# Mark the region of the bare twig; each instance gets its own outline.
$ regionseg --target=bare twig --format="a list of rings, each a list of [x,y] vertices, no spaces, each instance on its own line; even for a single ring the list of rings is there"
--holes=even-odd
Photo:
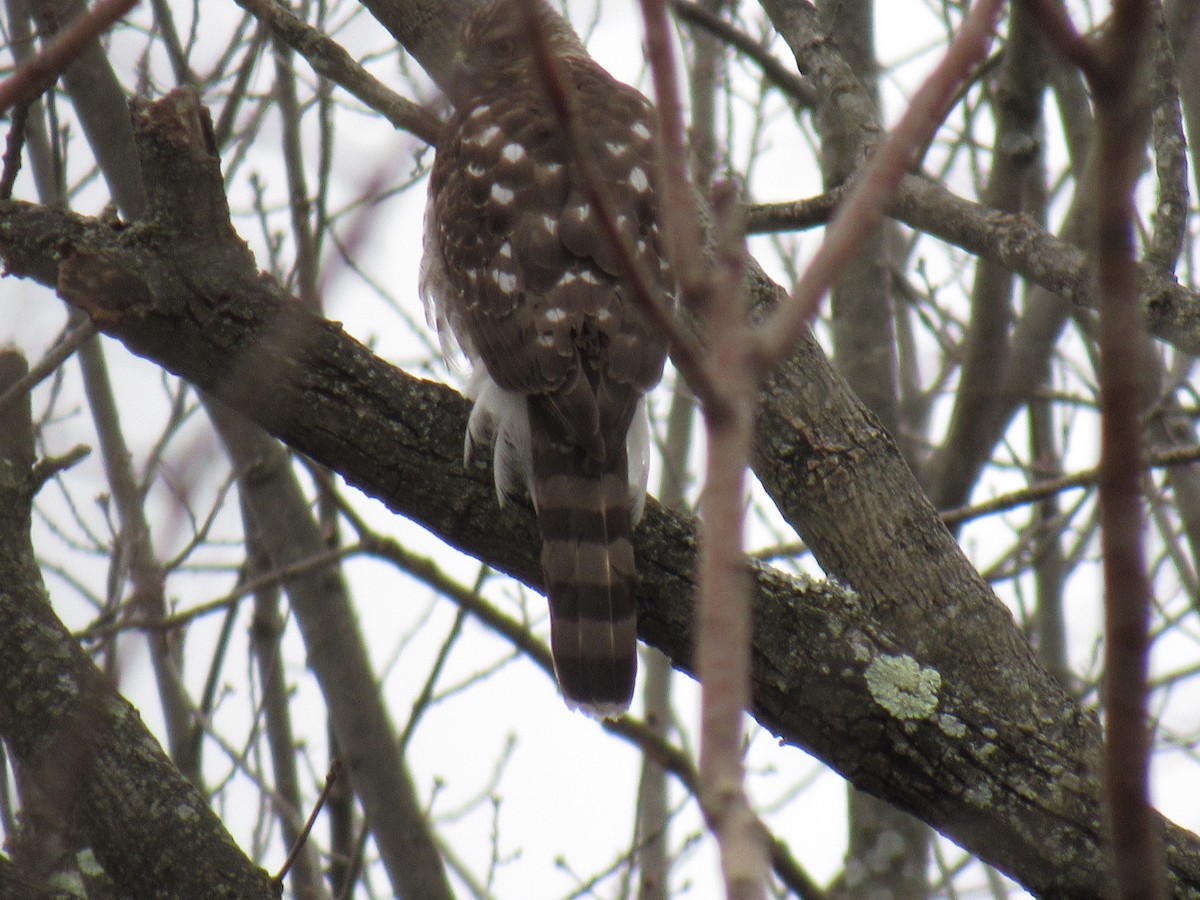
[[[291,849],[279,872],[271,880],[277,885],[281,885],[288,872],[302,850],[313,827],[341,771],[341,760],[334,758],[330,764],[322,790],[315,803],[296,842]]]
[[[1153,218],[1154,228],[1145,252],[1145,263],[1168,276],[1173,275],[1187,239],[1187,226],[1189,205],[1187,142],[1184,130],[1179,89],[1178,63],[1174,56],[1160,8],[1156,14],[1149,95],[1146,100],[1152,107],[1152,139],[1158,190]]]
[[[13,110],[3,158],[3,169],[0,175],[0,199],[11,199],[17,175],[21,167],[22,151],[25,141],[25,132],[30,106],[27,102],[16,106]]]
[[[1092,486],[1100,479],[1100,468],[1094,468],[1036,483],[1026,488],[997,496],[985,502],[944,511],[941,516],[948,526],[952,526],[1042,500],[1070,489]],[[1154,454],[1147,461],[1146,470],[1200,462],[1200,446],[1190,445]]]
[[[289,188],[289,205],[291,212],[292,233],[296,246],[294,257],[295,289],[301,301],[315,311],[321,311],[323,298],[318,292],[318,254],[313,222],[313,202],[310,198],[301,139],[302,111],[290,49],[284,40],[277,34],[273,43],[276,63],[276,74],[273,92],[281,114],[282,155]],[[273,9],[284,9],[277,4],[273,4]]]
[[[813,107],[816,103],[816,89],[809,80],[789,69],[765,47],[745,33],[698,4],[687,0],[670,0],[671,8],[679,19],[710,33],[751,60],[761,68],[765,77],[804,107]]]
[[[708,297],[709,267],[704,257],[698,202],[687,173],[689,155],[684,136],[682,109],[665,0],[641,0],[646,31],[647,55],[655,88],[661,170],[661,218],[665,227],[670,258],[684,307],[702,312]]]
[[[28,104],[48,88],[54,81],[80,54],[87,45],[110,27],[136,5],[137,0],[101,0],[86,14],[75,20],[69,27],[62,31],[32,60],[18,69],[0,84],[0,114],[16,104]]]
[[[361,546],[352,545],[325,550],[310,557],[255,576],[240,583],[233,590],[222,596],[185,610],[156,619],[132,617],[116,625],[111,624],[104,620],[97,621],[78,637],[83,641],[126,630],[161,631],[177,630],[204,616],[225,610],[239,600],[255,592],[322,569],[363,551]]]
[[[713,368],[723,373],[722,388],[728,401],[721,408],[703,407],[708,436],[706,476],[701,511],[703,535],[698,566],[697,636],[696,641],[697,671],[702,685],[700,769],[702,802],[719,843],[727,896],[731,898],[765,897],[767,864],[763,830],[750,808],[745,791],[741,754],[742,717],[750,702],[751,582],[743,551],[745,476],[753,446],[756,401],[761,373],[753,359],[742,280],[743,246],[733,186],[725,183],[714,195],[719,263],[713,282],[709,317]]]
[[[101,344],[97,340],[83,343],[78,355],[85,390],[100,449],[100,456],[120,526],[114,554],[121,562],[115,571],[121,578],[112,585],[111,599],[115,605],[122,582],[127,576],[132,590],[132,603],[122,609],[122,614],[136,613],[150,621],[160,620],[166,613],[167,605],[165,593],[166,570],[155,549],[143,486],[133,469],[133,455],[120,419],[118,402]],[[150,657],[159,690],[172,758],[186,776],[199,784],[199,759],[190,756],[184,749],[192,745],[187,738],[192,732],[192,705],[182,685],[183,647],[179,633],[157,630],[148,632]]]
[[[36,493],[45,482],[59,473],[72,467],[91,453],[91,448],[81,444],[74,447],[65,454],[41,459],[31,469],[30,477],[31,493]]]
[[[1074,64],[1090,79],[1097,73],[1099,62],[1093,48],[1076,30],[1065,7],[1057,3],[1044,0],[1022,0],[1035,20],[1040,31],[1068,61]]]
[[[976,63],[985,57],[1002,0],[984,0],[973,5],[939,65],[914,96],[906,113],[878,150],[865,171],[856,180],[847,201],[839,208],[813,261],[778,312],[758,328],[757,335],[766,368],[770,368],[786,357],[816,312],[823,297],[857,249],[864,235],[876,228],[899,181],[914,163],[914,149],[925,146],[961,82],[970,76]]]
[[[238,4],[270,27],[275,35],[307,60],[316,72],[336,83],[372,109],[383,115],[398,128],[409,132],[432,144],[436,144],[441,125],[431,112],[391,90],[362,67],[335,41],[299,19],[284,6],[270,0],[236,0]]]
[[[300,816],[303,806],[298,768],[297,741],[283,647],[284,619],[280,610],[281,590],[273,585],[255,593],[250,639],[261,691],[260,710],[273,773],[273,800],[283,839],[292,849],[278,879],[289,878],[295,900],[328,900],[322,877],[318,848],[305,839],[315,815],[309,817],[307,826]],[[212,718],[218,680],[235,617],[233,608],[224,621],[200,705],[203,717]],[[264,552],[258,524],[251,516],[243,515],[247,554],[244,569],[250,574],[270,566],[269,555]],[[327,798],[327,788],[316,805],[318,809]],[[196,742],[202,738],[197,728]]]
[[[1163,861],[1149,795],[1150,731],[1146,706],[1150,641],[1151,586],[1145,564],[1141,486],[1142,459],[1143,347],[1135,254],[1133,193],[1138,179],[1143,145],[1148,133],[1148,113],[1142,101],[1151,4],[1137,0],[1117,0],[1109,30],[1094,44],[1088,76],[1096,106],[1096,225],[1094,251],[1100,306],[1100,355],[1101,457],[1099,490],[1105,586],[1105,667],[1104,692],[1106,719],[1104,776],[1117,893],[1121,898],[1155,898],[1161,895]]]
[[[30,368],[29,372],[0,395],[0,412],[19,397],[26,395],[38,384],[51,374],[84,343],[99,331],[91,319],[85,319],[76,324],[36,365]]]

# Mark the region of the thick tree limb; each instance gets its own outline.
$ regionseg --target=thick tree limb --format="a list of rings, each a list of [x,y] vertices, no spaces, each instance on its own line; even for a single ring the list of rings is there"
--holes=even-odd
[[[989,262],[1005,266],[1023,278],[1072,302],[1077,307],[1095,309],[1096,301],[1092,282],[1092,265],[1086,253],[1076,245],[1046,231],[1029,217],[1007,213],[959,196],[943,186],[918,175],[906,175],[902,181],[887,214],[913,228],[961,248]],[[1162,272],[1147,266],[1139,266],[1140,302],[1148,331],[1158,338],[1189,354],[1200,354],[1200,300],[1197,293]],[[760,205],[749,210],[750,231],[769,232],[812,227],[830,216],[840,196],[828,194],[811,200]]]

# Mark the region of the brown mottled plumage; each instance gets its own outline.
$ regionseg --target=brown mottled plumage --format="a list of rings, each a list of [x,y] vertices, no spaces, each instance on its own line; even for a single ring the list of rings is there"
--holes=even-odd
[[[543,541],[542,564],[550,603],[552,647],[559,684],[568,703],[598,715],[614,715],[629,706],[636,670],[635,571],[630,531],[643,502],[649,444],[643,395],[660,380],[666,353],[666,340],[643,316],[620,278],[617,257],[588,201],[538,73],[519,0],[490,0],[465,22],[451,94],[456,109],[441,138],[430,179],[421,290],[443,333],[450,331],[474,365],[470,394],[476,399],[467,439],[491,438],[500,500],[526,486],[534,499]],[[539,0],[538,20],[571,95],[571,104],[600,178],[607,184],[619,229],[664,298],[674,294],[657,224],[652,108],[644,97],[596,65],[566,21]]]

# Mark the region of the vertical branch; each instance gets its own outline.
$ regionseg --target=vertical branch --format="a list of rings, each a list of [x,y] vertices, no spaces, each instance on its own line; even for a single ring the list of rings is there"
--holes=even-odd
[[[262,688],[266,736],[270,751],[276,812],[285,844],[292,849],[288,877],[296,900],[322,900],[330,895],[322,883],[320,860],[314,844],[302,837],[304,827],[299,774],[297,768],[298,745],[293,731],[283,657],[283,621],[279,610],[280,592],[277,584],[267,584],[256,591],[251,632],[251,643]],[[246,528],[247,565],[253,578],[269,573],[271,561],[256,530],[257,525],[243,499],[242,518]]]
[[[942,447],[927,474],[927,489],[936,504],[950,505],[970,494],[983,471],[979,461],[988,459],[1010,416],[1004,385],[995,375],[1005,371],[1013,354],[1012,335],[1016,311],[1014,303],[1015,276],[1012,270],[997,262],[981,258],[975,266],[969,321],[962,342],[958,387]],[[1003,57],[996,78],[992,103],[996,124],[990,165],[981,199],[989,208],[1011,214],[1030,213],[1031,187],[1040,172],[1038,150],[1043,143],[1041,121],[1048,53],[1046,45],[1024,6],[1013,6]]]
[[[288,181],[293,235],[296,245],[296,290],[301,300],[310,309],[319,309],[316,243],[313,232],[309,197],[301,144],[301,109],[296,89],[294,69],[291,50],[281,38],[273,39],[276,62],[276,76],[274,92],[279,104],[282,121],[283,150]]]
[[[1117,893],[1121,898],[1156,898],[1162,895],[1163,860],[1149,795],[1151,736],[1147,711],[1151,586],[1145,564],[1141,487],[1142,453],[1142,410],[1146,371],[1134,237],[1134,192],[1150,124],[1146,90],[1152,4],[1142,0],[1117,0],[1109,26],[1094,44],[1081,39],[1061,9],[1049,3],[1026,1],[1049,39],[1086,74],[1095,102],[1095,179],[1096,226],[1093,245],[1099,304],[1101,451],[1099,486],[1105,589],[1104,705],[1105,711],[1104,783]]]
[[[1150,60],[1146,100],[1152,109],[1152,141],[1158,190],[1153,216],[1154,227],[1145,252],[1145,262],[1164,273],[1173,274],[1183,251],[1187,235],[1187,223],[1189,207],[1187,142],[1182,117],[1178,62],[1175,57],[1162,11],[1159,7],[1154,16],[1152,47],[1147,49]]]
[[[668,846],[669,817],[667,772],[661,762],[649,753],[644,753],[638,789],[636,862],[638,871],[637,900],[668,900],[670,861]],[[682,380],[676,379],[662,450],[663,468],[658,494],[660,502],[668,508],[685,509],[685,493],[696,402]],[[669,659],[658,649],[646,646],[641,657],[644,674],[642,692],[646,726],[657,739],[665,743],[672,727],[671,689],[672,669]]]
[[[120,585],[127,570],[136,611],[152,622],[162,618],[166,609],[164,594],[165,572],[154,551],[151,528],[144,505],[144,493],[133,471],[131,455],[119,420],[118,405],[100,343],[85,340],[78,351],[89,408],[95,424],[107,478],[120,523],[118,554],[121,558]],[[191,704],[181,682],[183,658],[182,642],[175,636],[156,630],[146,635],[160,696],[172,759],[186,777],[199,784],[199,757],[189,752],[197,745],[192,741]],[[34,73],[49,59],[71,47],[73,56],[60,60],[63,67],[82,58],[96,35],[135,5],[131,2],[108,2],[77,18],[61,31],[39,57],[25,61],[18,73]],[[37,178],[39,194],[44,203],[62,203],[61,176]],[[81,115],[103,116],[109,108],[76,100]],[[82,334],[94,331],[81,314],[72,313],[72,322]],[[44,157],[34,168],[47,172],[54,168]],[[51,66],[45,75],[56,74]],[[119,114],[126,115],[122,104]]]
[[[1116,2],[1110,28],[1095,46],[1096,72],[1091,80],[1096,107],[1097,215],[1095,254],[1100,310],[1101,465],[1099,487],[1105,586],[1105,781],[1113,846],[1113,860],[1119,895],[1124,898],[1161,897],[1161,862],[1148,788],[1150,737],[1146,710],[1151,589],[1145,565],[1141,488],[1141,409],[1142,401],[1141,322],[1135,259],[1133,198],[1148,121],[1143,99],[1144,60],[1150,22],[1150,4],[1139,0]]]
[[[153,547],[151,524],[144,505],[145,492],[132,471],[132,457],[119,419],[118,406],[101,345],[93,339],[80,349],[79,357],[86,395],[100,445],[107,479],[117,511],[120,528],[115,554],[128,574],[132,590],[132,604],[129,610],[153,622],[161,620],[166,613],[165,581],[166,572]],[[196,784],[201,784],[200,759],[191,752],[200,748],[192,739],[192,705],[182,684],[183,644],[179,636],[155,629],[146,633],[163,711],[172,758],[182,773]]]
[[[118,405],[100,343],[88,340],[80,346],[79,357],[88,405],[94,421],[108,481],[120,524],[117,553],[120,557],[119,586],[127,572],[132,588],[133,608],[151,622],[161,619],[166,610],[164,587],[166,573],[155,552],[142,489],[132,469],[132,456],[119,420]],[[92,85],[85,94],[72,93],[80,117],[96,120],[127,117],[122,95],[95,90],[96,85],[116,86],[116,80],[93,40],[102,30],[134,6],[133,2],[106,2],[79,16],[62,29],[36,59],[26,61],[18,73],[37,72],[45,59],[73,47],[72,56],[61,61],[62,67],[74,62],[77,70],[90,55],[96,68],[84,80]],[[200,784],[200,763],[191,721],[192,705],[182,684],[183,648],[179,637],[154,630],[146,635],[160,696],[172,758],[183,774],[195,783]],[[128,215],[138,213],[141,202],[141,187],[122,189],[115,178],[109,178]],[[38,178],[39,193],[44,203],[64,203],[59,191],[62,178]],[[71,321],[84,332],[83,316],[73,312]],[[36,168],[53,169],[44,162]],[[98,133],[91,131],[88,138],[95,139]],[[51,67],[46,74],[57,74]]]
[[[369,661],[365,639],[354,615],[342,571],[333,566],[284,578],[284,587],[308,653],[309,664],[318,679],[347,768],[346,773],[362,804],[370,832],[377,845],[394,892],[400,896],[453,897],[432,826],[422,806],[404,757],[396,752],[398,740]],[[207,410],[241,476],[240,486],[262,548],[277,570],[318,555],[325,549],[318,522],[314,519],[285,451],[259,429],[217,402],[208,402]]]
[[[1034,630],[1037,655],[1042,664],[1066,689],[1070,689],[1071,675],[1067,657],[1063,600],[1066,571],[1061,535],[1062,511],[1059,496],[1056,492],[1034,504],[1031,526],[1034,536],[1033,552],[1036,605]],[[1052,411],[1048,402],[1039,398],[1029,404],[1029,424],[1032,462],[1031,483],[1035,484],[1062,476],[1061,459],[1054,440]]]
[[[690,160],[693,183],[702,197],[709,194],[718,157],[715,103],[723,64],[724,46],[708,33],[696,28],[693,37],[693,49],[689,72],[689,91],[692,110]],[[638,900],[666,900],[669,888],[668,819],[666,770],[647,753],[644,761],[638,796]],[[684,509],[691,437],[696,407],[690,389],[677,379],[667,420],[663,451],[663,475],[658,494],[660,502],[669,508]],[[643,655],[645,677],[643,693],[647,726],[661,739],[665,740],[670,726],[671,667],[665,655],[650,647]],[[716,16],[725,4],[724,0],[704,0],[704,9]]]
[[[689,91],[692,112],[690,130],[690,165],[693,182],[701,196],[709,196],[717,167],[727,158],[719,147],[716,121],[719,87],[727,76],[725,69],[725,45],[704,29],[697,28],[692,31],[693,51],[688,73]],[[701,9],[719,19],[721,10],[726,6],[725,0],[701,0]]]
[[[699,205],[696,193],[687,176],[688,153],[684,136],[682,107],[670,37],[670,29],[665,0],[642,0],[643,16],[645,21],[647,54],[654,83],[660,142],[662,210],[669,255],[684,306],[695,306],[703,294],[709,273],[703,254],[703,236],[700,229]]]
[[[326,809],[329,832],[329,847],[328,880],[332,894],[339,900],[351,896],[361,870],[363,849],[368,833],[365,826],[361,826],[356,811],[354,794],[346,778],[339,778],[331,786],[326,799]],[[342,759],[342,748],[333,727],[332,718],[327,716],[327,736],[330,760]]]
[[[29,102],[22,130],[22,148],[26,150],[39,196],[65,196],[67,192],[62,166],[57,165],[47,125],[47,106],[40,98]],[[23,69],[35,55],[29,0],[5,0],[8,17],[7,21],[9,48],[18,69]],[[19,123],[15,109],[12,116],[13,131]]]
[[[753,445],[754,417],[760,373],[755,364],[742,287],[742,241],[733,186],[725,184],[714,192],[718,265],[713,277],[708,319],[712,344],[710,361],[714,370],[723,373],[721,386],[727,402],[703,407],[708,438],[705,485],[700,514],[703,537],[699,554],[696,652],[697,670],[702,686],[700,767],[701,799],[718,840],[728,898],[765,897],[767,862],[763,834],[751,810],[743,787],[742,744],[742,713],[750,703],[751,583],[743,548],[745,477]]]
[[[697,673],[701,682],[700,799],[718,842],[727,897],[756,898],[765,897],[768,867],[765,836],[751,809],[744,788],[742,757],[742,719],[750,703],[751,585],[743,548],[745,477],[753,445],[757,393],[762,373],[752,350],[743,283],[744,234],[734,186],[724,183],[713,195],[717,265],[711,268],[704,259],[696,193],[687,176],[682,115],[665,1],[643,0],[648,55],[655,85],[662,164],[662,217],[683,305],[703,313],[712,347],[702,369],[714,376],[706,385],[694,385],[703,404],[707,436],[707,459],[701,517],[703,536],[699,553],[696,644]]]

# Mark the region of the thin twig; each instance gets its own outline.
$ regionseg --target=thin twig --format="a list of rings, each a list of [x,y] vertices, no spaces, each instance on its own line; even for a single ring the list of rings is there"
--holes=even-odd
[[[961,82],[971,75],[977,62],[985,58],[1003,0],[984,0],[972,5],[939,65],[915,94],[904,116],[879,148],[864,172],[856,178],[850,195],[836,213],[820,249],[787,300],[773,316],[759,326],[757,336],[766,367],[772,368],[787,356],[816,313],[822,299],[860,246],[863,238],[877,227],[899,181],[917,160],[912,159],[915,149],[926,146]]]
[[[394,92],[359,65],[338,43],[298,18],[284,6],[271,0],[235,0],[239,5],[272,29],[272,33],[305,58],[316,72],[336,83],[369,107],[382,115],[396,127],[419,137],[432,145],[436,143],[441,127],[440,121],[430,111]]]
[[[940,514],[944,522],[951,526],[1040,501],[1070,489],[1094,486],[1100,478],[1100,469],[1094,468],[1040,482],[1023,489],[1003,494],[981,503],[944,511]],[[1189,445],[1154,454],[1149,459],[1146,466],[1149,470],[1193,463],[1200,461],[1200,445]]]
[[[701,312],[707,304],[710,268],[705,259],[698,201],[687,173],[689,154],[684,135],[682,107],[665,0],[641,0],[646,33],[647,55],[655,90],[661,173],[660,220],[665,229],[669,254],[684,308]]]
[[[321,811],[340,773],[342,765],[340,760],[336,758],[332,760],[321,791],[296,841],[279,871],[272,879],[276,885],[281,885],[288,872],[301,852],[315,823],[317,817]]]
[[[742,752],[743,714],[750,704],[750,665],[752,620],[751,581],[743,550],[745,479],[754,442],[754,422],[761,371],[755,366],[742,275],[744,252],[734,186],[725,183],[714,195],[718,264],[711,285],[713,301],[708,313],[714,369],[723,373],[724,408],[704,407],[707,441],[705,484],[700,508],[702,539],[699,555],[696,642],[697,673],[701,682],[700,798],[718,841],[727,897],[749,900],[766,896],[767,858],[763,830],[751,810],[745,791]]]
[[[360,544],[326,550],[298,562],[269,571],[240,583],[235,589],[222,596],[189,609],[155,619],[132,617],[116,624],[105,618],[99,619],[77,636],[82,641],[93,640],[123,631],[137,630],[146,631],[167,631],[176,630],[204,616],[224,610],[241,599],[255,592],[326,567],[365,550]]]
[[[59,473],[73,466],[91,453],[90,446],[79,444],[66,453],[58,456],[42,458],[31,469],[29,481],[32,493],[36,493],[44,483]]]
[[[277,33],[273,44],[276,66],[276,74],[273,94],[279,107],[284,168],[287,179],[292,228],[292,238],[295,244],[294,261],[294,289],[303,305],[316,312],[321,312],[323,297],[317,292],[319,263],[314,225],[313,201],[308,188],[302,139],[302,110],[296,85],[296,77],[290,47]],[[283,9],[277,4],[273,4],[275,9]]]
[[[101,0],[90,11],[73,21],[69,27],[59,32],[39,54],[0,83],[0,114],[17,104],[28,104],[53,84],[55,80],[71,63],[75,61],[89,44],[129,12],[139,0]]]
[[[670,0],[671,8],[679,19],[708,32],[757,64],[766,78],[805,108],[815,107],[817,100],[816,89],[809,80],[789,69],[764,46],[747,34],[696,3],[685,0]]]
[[[98,330],[92,319],[84,319],[64,336],[62,340],[48,351],[45,356],[22,377],[0,395],[0,411],[19,398],[29,393],[38,384],[51,374],[84,343],[96,334]]]
[[[25,132],[31,104],[23,103],[16,106],[12,111],[10,127],[3,158],[3,170],[0,174],[0,200],[11,199],[16,179],[22,164],[22,152],[25,142]]]
[[[1097,74],[1099,63],[1092,47],[1076,30],[1066,7],[1053,0],[1021,0],[1029,11],[1040,31],[1056,49],[1060,53],[1070,62],[1079,68],[1090,81]]]

